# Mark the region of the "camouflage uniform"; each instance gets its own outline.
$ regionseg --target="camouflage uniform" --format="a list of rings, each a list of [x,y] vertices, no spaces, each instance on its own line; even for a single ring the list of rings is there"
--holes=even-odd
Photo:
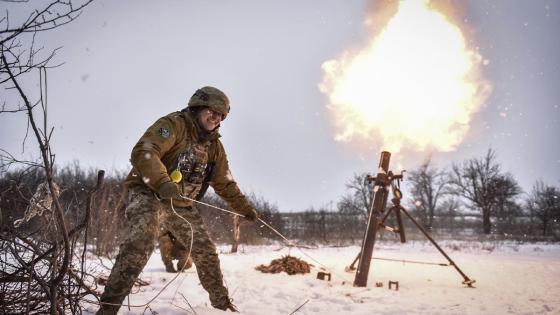
[[[208,133],[200,127],[196,117],[196,107],[208,107],[221,113],[224,118],[229,111],[229,100],[220,90],[210,87],[200,88],[191,98],[188,107],[180,112],[175,112],[161,118],[148,128],[132,150],[131,161],[133,168],[125,181],[128,191],[128,204],[126,210],[129,232],[120,246],[119,253],[101,298],[102,306],[97,314],[115,314],[148,260],[154,248],[156,239],[160,236],[160,226],[174,235],[180,243],[188,249],[192,240],[191,256],[195,264],[201,284],[208,292],[212,306],[223,310],[231,308],[228,292],[224,285],[218,257],[215,246],[209,236],[199,213],[192,201],[178,198],[163,200],[156,198],[155,194],[161,186],[173,181],[169,174],[174,170],[179,170],[183,176],[179,184],[182,195],[195,199],[203,188],[205,179],[209,172],[213,174],[210,183],[216,193],[225,200],[234,211],[255,220],[256,212],[239,189],[229,170],[227,158],[217,130]],[[178,214],[186,219],[191,225],[172,213],[171,202]]]
[[[189,269],[192,265],[192,259],[188,250],[181,243],[177,241],[176,237],[166,230],[162,229],[158,240],[161,257],[164,264],[167,272],[175,272]],[[174,259],[178,260],[177,265],[177,270],[173,265],[173,261]]]

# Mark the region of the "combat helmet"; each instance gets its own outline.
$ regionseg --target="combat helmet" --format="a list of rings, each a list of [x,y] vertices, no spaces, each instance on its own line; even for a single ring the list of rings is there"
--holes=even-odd
[[[222,114],[224,119],[225,119],[230,110],[229,100],[225,93],[218,89],[214,87],[209,86],[205,86],[197,90],[190,99],[188,103],[188,108],[204,107],[208,107],[213,110]]]

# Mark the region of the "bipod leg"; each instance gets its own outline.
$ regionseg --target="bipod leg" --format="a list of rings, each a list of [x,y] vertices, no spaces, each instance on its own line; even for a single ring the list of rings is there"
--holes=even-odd
[[[355,265],[358,262],[361,255],[361,252],[358,253],[358,254],[351,264],[352,265],[347,266],[345,269],[346,272],[350,272],[356,270]]]
[[[390,208],[385,214],[382,219],[380,223],[381,226],[383,226],[386,220],[390,214],[393,209],[394,208]]]
[[[404,226],[402,221],[401,210],[400,212],[401,208],[400,206],[398,207],[394,207],[394,209],[396,216],[397,224],[399,231],[401,243],[405,243],[406,241]]]
[[[407,217],[415,224],[426,237],[438,250],[449,262],[460,274],[464,280],[462,283],[467,285],[468,287],[472,287],[476,280],[469,278],[455,263],[435,241],[421,225],[408,213],[405,208],[401,207],[400,206],[400,210],[404,212]]]
[[[400,213],[400,208],[397,206],[392,206],[384,215],[384,216],[379,224],[379,226],[391,232],[398,233],[400,237],[401,243],[405,243],[406,241],[404,226],[402,223],[402,217]],[[385,225],[385,222],[392,211],[394,211],[396,216],[397,226],[396,228]]]

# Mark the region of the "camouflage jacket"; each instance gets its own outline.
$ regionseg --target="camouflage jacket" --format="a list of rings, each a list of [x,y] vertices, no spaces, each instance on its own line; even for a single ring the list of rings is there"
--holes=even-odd
[[[194,119],[188,111],[172,113],[159,119],[151,126],[147,130],[133,148],[130,161],[133,167],[125,181],[126,188],[136,185],[146,185],[153,191],[157,191],[158,187],[163,183],[171,181],[170,174],[176,168],[181,170],[183,179],[179,184],[184,195],[194,199],[199,191],[209,164],[214,164],[214,173],[210,185],[219,196],[237,213],[246,214],[250,212],[252,208],[234,180],[229,169],[227,157],[217,131],[208,134],[204,139],[200,139],[198,126]],[[174,200],[174,205],[180,207],[192,206],[193,201],[181,200]]]

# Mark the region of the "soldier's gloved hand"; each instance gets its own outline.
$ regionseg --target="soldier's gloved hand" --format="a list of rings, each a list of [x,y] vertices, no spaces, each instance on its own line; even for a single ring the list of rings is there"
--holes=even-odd
[[[248,220],[246,221],[254,222],[257,220],[258,216],[258,215],[257,211],[253,208],[248,208],[250,209],[246,209],[243,213],[244,215],[244,219]]]
[[[173,182],[169,181],[162,184],[158,187],[157,195],[158,194],[160,198],[165,199],[179,199],[180,197],[180,193],[179,186]]]

